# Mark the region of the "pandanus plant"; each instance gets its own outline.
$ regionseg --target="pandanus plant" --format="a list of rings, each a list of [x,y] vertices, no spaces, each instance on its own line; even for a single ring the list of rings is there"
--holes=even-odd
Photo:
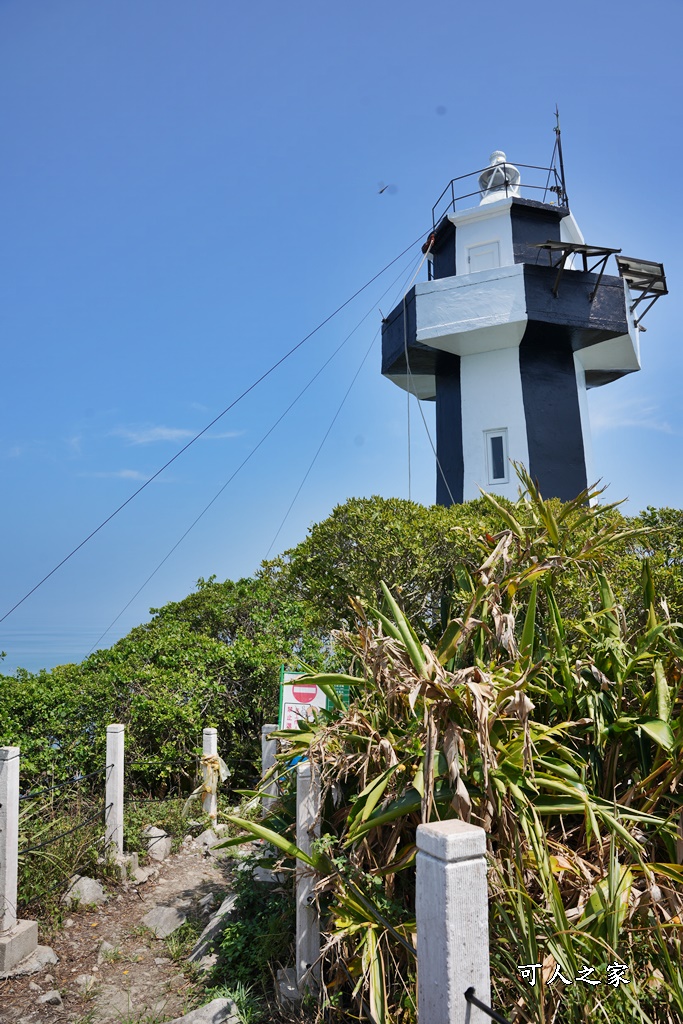
[[[351,598],[357,629],[335,635],[350,657],[348,675],[309,675],[330,697],[335,708],[278,735],[282,746],[276,771],[285,781],[293,758],[309,757],[323,793],[321,839],[310,855],[295,847],[286,799],[262,823],[230,816],[247,834],[233,844],[257,836],[318,872],[317,892],[325,941],[322,953],[322,998],[330,1009],[383,1022],[415,1018],[415,832],[421,822],[456,817],[482,825],[489,837],[493,991],[503,1012],[519,1021],[642,1020],[660,1024],[683,1020],[681,957],[683,894],[680,779],[683,771],[682,627],[658,608],[648,564],[644,562],[642,623],[629,634],[603,565],[630,534],[591,489],[565,505],[544,501],[529,475],[517,468],[526,492],[513,511],[488,496],[507,526],[500,533],[477,538],[482,558],[475,570],[462,566],[453,585],[450,620],[437,643],[425,643],[400,609],[400,597],[383,586],[384,608],[370,608]],[[628,983],[615,986],[581,984],[576,978],[596,978],[610,962],[626,965]],[[563,585],[570,578],[585,591],[584,611],[564,600]],[[517,967],[539,963],[539,981],[532,988]],[[336,694],[339,683],[351,687],[348,707]]]

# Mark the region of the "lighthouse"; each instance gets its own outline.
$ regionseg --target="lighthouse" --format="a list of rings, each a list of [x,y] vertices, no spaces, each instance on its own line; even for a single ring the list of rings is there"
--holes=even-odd
[[[415,284],[382,324],[382,374],[419,399],[436,401],[437,503],[448,505],[477,498],[481,489],[513,499],[517,498],[517,481],[511,462],[525,464],[544,496],[570,500],[593,482],[587,389],[604,386],[640,369],[640,334],[644,315],[667,288],[662,264],[623,256],[620,249],[587,244],[569,207],[562,165],[545,168],[509,163],[504,152],[495,151],[486,167],[451,181],[432,211],[433,229],[424,248],[428,262],[428,281]]]

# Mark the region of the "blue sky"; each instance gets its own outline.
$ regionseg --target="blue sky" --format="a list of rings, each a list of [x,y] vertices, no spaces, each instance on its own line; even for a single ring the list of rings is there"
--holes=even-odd
[[[449,179],[480,167],[497,147],[519,162],[546,165],[552,149],[555,102],[560,106],[570,202],[587,241],[664,262],[671,293],[648,316],[642,342],[642,372],[590,394],[596,471],[633,513],[649,504],[681,506],[681,363],[679,49],[683,8],[678,0],[660,0],[649,16],[632,0],[525,5],[387,2],[229,4],[226,0],[115,0],[0,0],[1,135],[0,326],[3,356],[0,450],[2,537],[0,615],[265,370],[431,225],[431,206]],[[237,577],[255,572],[379,326],[378,308],[391,309],[415,266],[413,249],[209,431],[0,626],[4,672],[81,659],[286,407],[348,334],[349,341],[107,634],[105,646],[147,617],[148,609],[188,594],[199,576]],[[380,375],[376,340],[273,549],[273,555],[303,538],[308,526],[350,496],[408,494],[405,395]],[[413,410],[412,498],[433,501],[434,469],[429,443]]]

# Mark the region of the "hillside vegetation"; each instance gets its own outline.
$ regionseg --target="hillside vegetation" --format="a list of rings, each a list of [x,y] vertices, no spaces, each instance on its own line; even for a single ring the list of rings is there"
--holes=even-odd
[[[680,780],[683,769],[683,512],[652,508],[629,520],[612,505],[545,502],[522,473],[525,493],[518,503],[484,499],[448,509],[379,498],[349,500],[311,530],[303,542],[241,581],[199,580],[195,594],[163,607],[109,650],[48,672],[0,677],[0,742],[21,744],[23,784],[74,776],[104,762],[104,730],[109,721],[124,722],[128,728],[129,792],[159,797],[193,787],[201,728],[216,725],[234,789],[250,787],[258,776],[260,725],[276,719],[279,666],[345,674],[352,701],[287,735],[282,772],[294,753],[310,757],[324,785],[323,835],[313,860],[323,879],[318,897],[328,946],[323,970],[330,1016],[370,1015],[378,1023],[415,1018],[414,894],[415,830],[421,821],[457,816],[482,825],[490,836],[493,982],[499,1007],[527,1021],[637,1020],[662,1024],[683,1019]],[[630,986],[549,983],[556,967],[574,979],[586,964],[600,973],[614,961],[628,965]],[[288,784],[264,834],[288,858],[296,858]],[[531,989],[516,967],[536,962],[544,967],[538,986]],[[233,824],[257,834],[262,827],[233,816]]]
[[[453,570],[446,621],[440,629],[431,604],[417,601],[412,622],[401,606],[403,591],[382,585],[380,601],[353,600],[354,622],[335,637],[351,658],[351,674],[311,676],[329,690],[335,679],[350,686],[352,701],[280,735],[284,743],[279,770],[285,797],[264,823],[229,815],[228,820],[316,870],[318,902],[326,940],[322,961],[323,999],[333,1020],[364,1016],[378,1023],[416,1018],[415,884],[416,830],[421,822],[458,817],[483,827],[488,838],[492,986],[495,1004],[512,1020],[585,1024],[593,1020],[670,1024],[683,1020],[682,938],[683,934],[683,822],[680,780],[683,775],[683,626],[670,615],[680,597],[672,539],[642,533],[644,522],[625,522],[612,508],[586,507],[585,496],[564,505],[543,501],[527,477],[527,499],[511,509],[488,499],[505,527],[468,535],[473,561],[464,558]],[[308,757],[322,789],[321,838],[310,855],[294,847],[292,758]],[[672,523],[674,515],[648,512],[645,521]],[[658,582],[670,599],[657,598]]]
[[[198,580],[196,593],[151,612],[153,617],[108,649],[96,652],[82,662],[35,673],[20,670],[11,676],[0,675],[0,743],[22,745],[22,777],[27,786],[46,776],[59,781],[103,763],[106,724],[117,721],[126,724],[130,790],[153,795],[189,788],[202,727],[216,725],[235,788],[252,782],[259,756],[260,725],[276,720],[279,667],[283,662],[295,669],[302,663],[316,669],[343,667],[349,657],[332,645],[332,632],[354,622],[349,596],[375,606],[382,602],[381,581],[385,582],[422,639],[434,640],[450,616],[449,602],[459,595],[459,573],[477,568],[481,555],[481,538],[507,527],[503,514],[483,499],[451,508],[422,506],[402,499],[351,499],[334,510],[328,519],[312,527],[303,543],[262,566],[256,576],[235,581]],[[643,559],[648,557],[656,600],[666,599],[671,619],[683,618],[683,512],[651,509],[627,521],[613,508],[602,513],[619,530],[647,528],[650,532],[612,544],[601,556],[629,629],[636,630],[642,619],[641,580]],[[564,572],[557,597],[563,611],[573,616],[589,610],[597,596],[597,586],[570,567]],[[524,520],[525,504],[517,512]],[[501,502],[503,511],[514,506]]]

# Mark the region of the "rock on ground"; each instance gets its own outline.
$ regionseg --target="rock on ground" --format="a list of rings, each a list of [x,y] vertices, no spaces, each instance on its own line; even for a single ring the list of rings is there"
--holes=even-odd
[[[240,1020],[236,1004],[228,998],[216,998],[209,1003],[183,1016],[170,1021],[169,1024],[239,1024]]]
[[[58,1006],[62,1006],[62,999],[58,990],[51,990],[46,993],[37,999],[37,1003]]]
[[[70,906],[76,903],[83,905],[99,905],[106,902],[108,898],[101,884],[97,881],[86,876],[74,875],[70,886],[68,890],[62,898],[62,903]]]
[[[198,906],[203,912],[210,913],[211,909],[216,904],[216,896],[214,892],[209,892],[198,901]]]
[[[175,907],[165,906],[156,906],[147,914],[142,919],[142,924],[151,930],[155,935],[157,939],[162,939],[167,937],[183,925],[187,920],[187,916],[185,912]]]
[[[78,987],[82,994],[86,994],[90,993],[97,983],[97,978],[92,974],[80,974],[73,980]]]
[[[229,916],[232,912],[236,903],[236,898],[235,894],[230,894],[224,900],[217,912],[211,919],[199,937],[188,959],[192,962],[199,962],[210,952],[214,942],[220,936],[227,925]]]
[[[151,878],[156,878],[158,875],[158,869],[150,866],[146,867],[138,867],[133,873],[133,880],[136,885],[144,884]]]
[[[202,846],[209,847],[220,840],[218,833],[211,828],[208,828],[195,838],[195,842]]]
[[[9,975],[0,975],[0,980],[9,977],[19,977],[35,974],[43,970],[46,965],[57,963],[59,959],[53,950],[49,947],[39,945],[30,956],[26,958],[14,967]]]
[[[114,953],[117,948],[106,940],[103,940],[100,944],[98,949],[96,963],[98,966],[106,959],[108,955]]]
[[[205,973],[210,971],[214,968],[218,961],[218,953],[213,953],[202,956],[195,964],[196,968],[200,971]]]
[[[288,875],[283,872],[278,872],[258,866],[255,866],[253,873],[253,877],[255,881],[261,882],[267,884],[281,884],[287,881]]]
[[[223,849],[214,849],[214,845],[221,842],[222,836],[214,829],[207,829],[199,835],[195,841],[204,851],[205,853],[214,857],[223,857],[227,855],[227,850]],[[220,826],[215,827],[220,829]]]
[[[154,826],[149,826],[143,831],[148,840],[148,854],[151,859],[160,863],[170,855],[172,846],[172,839],[164,830]]]
[[[297,983],[297,973],[295,968],[285,968],[277,970],[276,983],[276,997],[281,1006],[286,1009],[299,1004],[301,999]]]

